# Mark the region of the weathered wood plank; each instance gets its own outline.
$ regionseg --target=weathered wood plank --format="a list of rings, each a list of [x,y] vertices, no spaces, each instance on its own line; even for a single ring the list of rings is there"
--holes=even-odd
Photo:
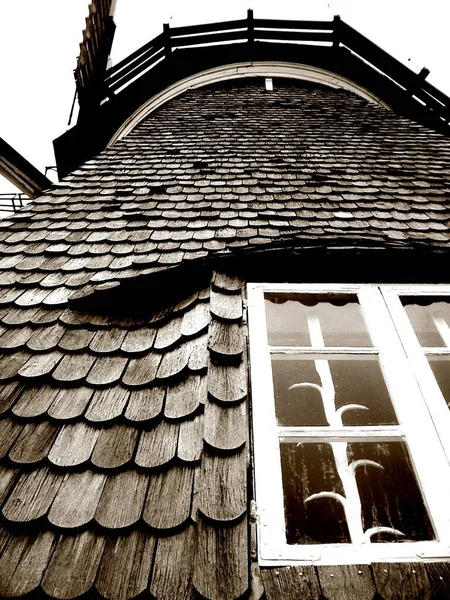
[[[15,328],[3,328],[3,332],[0,338],[0,349],[4,350],[5,349],[9,350],[16,349],[20,348],[26,345],[28,341],[31,337],[35,331],[31,327],[27,327]]]
[[[107,542],[100,565],[96,583],[97,591],[108,600],[130,600],[145,590],[149,579],[155,548],[155,537],[139,531],[134,531],[128,535],[112,538]]]
[[[246,361],[243,359],[239,365],[216,365],[211,362],[208,372],[208,391],[214,399],[223,402],[240,402],[247,396],[247,376]]]
[[[213,319],[210,326],[208,344],[209,349],[215,354],[221,356],[229,358],[241,356],[244,348],[245,339],[243,333],[243,329],[241,325],[237,323],[224,323],[215,319]]]
[[[132,459],[138,436],[138,430],[134,427],[127,426],[123,424],[118,424],[102,430],[97,440],[91,460],[92,464],[102,469],[112,469],[120,467],[126,464]]]
[[[186,420],[180,423],[178,440],[177,455],[180,460],[187,462],[196,462],[201,459],[203,447],[203,415],[197,415],[194,419]]]
[[[3,417],[0,421],[0,458],[4,458],[13,444],[23,429],[24,425],[15,421],[9,417]]]
[[[215,402],[208,399],[205,404],[204,423],[204,438],[205,442],[216,449],[228,451],[237,449],[244,445],[247,439],[247,410],[245,402],[237,405],[225,406],[219,405]]]
[[[97,354],[110,354],[119,351],[126,335],[126,331],[118,328],[112,328],[108,330],[101,330],[96,333],[90,343],[89,347],[91,351]]]
[[[49,408],[57,396],[59,390],[48,385],[44,385],[40,387],[32,387],[26,388],[12,409],[13,414],[22,418],[34,418],[45,413]]]
[[[1,319],[2,323],[6,325],[16,326],[21,325],[25,325],[31,323],[33,318],[39,310],[35,308],[26,309],[13,307],[12,309],[3,308],[4,314]]]
[[[131,391],[128,404],[125,413],[125,418],[134,422],[140,422],[149,421],[161,414],[166,391],[165,387],[156,386],[148,389],[136,390]]]
[[[64,383],[69,383],[84,382],[88,373],[96,359],[96,357],[85,353],[83,354],[77,354],[65,355],[59,363],[52,375],[54,380]]]
[[[93,386],[103,386],[110,385],[119,382],[129,359],[127,357],[119,356],[103,356],[98,358],[97,358],[86,378],[87,383]]]
[[[128,400],[130,393],[130,391],[118,386],[108,388],[95,391],[85,415],[87,420],[93,422],[106,422],[117,418],[122,414]]]
[[[236,520],[245,513],[247,505],[247,455],[244,449],[230,456],[217,456],[208,452],[203,455],[200,473],[195,482],[198,509],[209,519],[220,522]]]
[[[384,600],[404,600],[406,597],[409,600],[429,600],[431,597],[431,590],[426,571],[424,565],[419,563],[376,563],[372,565],[372,570],[377,591]]]
[[[172,346],[178,342],[181,338],[181,331],[182,317],[175,317],[166,324],[157,329],[156,338],[154,344],[154,348],[158,350],[163,350],[168,348]]]
[[[264,584],[267,600],[301,600],[319,600],[322,598],[319,584],[315,569],[313,566],[301,566],[297,567],[261,568],[261,574],[262,580]]]
[[[96,332],[87,329],[81,328],[74,328],[68,330],[60,340],[58,345],[60,349],[67,351],[74,352],[85,350],[88,348]]]
[[[230,293],[234,293],[239,292],[242,288],[244,284],[241,278],[237,276],[229,275],[223,272],[215,271],[212,277],[212,283],[214,287],[220,290]]]
[[[94,389],[83,386],[73,388],[59,389],[57,394],[52,404],[48,410],[48,415],[52,418],[58,420],[67,421],[75,418],[79,416],[83,413],[91,398],[94,392]]]
[[[433,600],[447,600],[449,596],[450,586],[450,563],[446,562],[447,563],[427,563],[424,565],[426,570],[432,593]]]
[[[86,471],[73,473],[67,475],[56,495],[49,512],[48,518],[51,523],[57,527],[65,529],[71,529],[88,524],[94,517],[107,477],[105,474],[96,473],[87,469]]]
[[[46,467],[22,475],[12,492],[4,506],[2,512],[5,518],[10,521],[17,522],[27,522],[35,520],[45,515],[54,499],[61,485],[64,478],[62,474],[53,473]]]
[[[207,380],[206,376],[192,375],[181,382],[173,386],[169,386],[167,389],[164,411],[164,415],[169,419],[180,419],[193,413],[198,407],[200,403],[204,403],[207,395]]]
[[[25,426],[22,432],[12,447],[9,453],[10,460],[16,463],[23,464],[33,464],[43,460],[48,454],[59,431],[59,427],[47,421],[43,421],[39,423],[30,423]]]
[[[0,504],[2,504],[8,496],[11,490],[20,476],[20,471],[17,469],[12,469],[0,466]]]
[[[129,354],[137,354],[145,352],[152,348],[157,331],[155,328],[144,327],[134,330],[128,331],[121,346],[121,351]]]
[[[41,308],[31,319],[31,323],[37,325],[49,325],[53,324],[57,322],[61,314],[61,309]]]
[[[93,586],[106,541],[104,536],[96,535],[88,530],[78,535],[68,536],[63,536],[59,539],[58,544],[52,556],[41,584],[43,591],[51,597],[63,599],[75,598],[88,592]]]
[[[4,597],[17,597],[31,592],[37,588],[49,561],[54,545],[55,534],[49,532],[41,532],[37,537],[27,536],[11,536],[9,541],[0,559],[0,594]]]
[[[195,559],[196,547],[196,528],[192,525],[187,527],[181,532],[174,535],[159,538],[155,556],[151,582],[149,589],[152,595],[158,600],[192,600],[194,596],[192,584],[192,577]]]
[[[54,349],[58,344],[59,341],[66,331],[65,327],[58,323],[57,323],[49,327],[40,328],[31,336],[27,343],[28,349],[35,352],[42,352]]]
[[[197,552],[194,569],[193,584],[197,591],[205,597],[211,600],[219,600],[239,598],[249,589],[247,531],[247,524],[245,518],[236,524],[226,527],[216,527],[208,524],[200,518],[198,524],[198,537]]]
[[[370,568],[366,565],[341,565],[339,566],[322,566],[317,568],[317,572],[323,595],[329,600],[349,600],[352,598],[359,600],[373,600],[376,591]]]
[[[188,367],[191,371],[206,371],[209,359],[209,352],[207,346],[207,333],[191,340],[187,343],[189,356]]]
[[[30,358],[19,371],[19,376],[24,379],[31,379],[43,377],[48,375],[52,372],[56,365],[58,365],[62,359],[62,354],[57,351],[48,353],[35,355]]]
[[[187,337],[191,337],[196,335],[207,328],[210,320],[210,313],[209,304],[202,302],[200,302],[183,315],[181,326],[181,334]]]
[[[9,410],[11,407],[17,400],[25,389],[24,385],[17,381],[15,381],[0,386],[0,414],[1,414]],[[2,367],[3,369],[3,362]]]
[[[20,370],[29,360],[31,356],[28,352],[16,352],[9,354],[0,354],[0,363],[2,367],[0,371],[0,382],[6,382],[10,380],[17,375]],[[3,405],[3,399],[1,403]]]
[[[69,467],[82,464],[88,461],[90,458],[99,435],[100,431],[83,422],[76,422],[78,423],[64,425],[50,451],[48,457],[51,463],[61,467]]]
[[[193,494],[194,473],[195,471],[194,467],[188,466],[179,466],[175,465],[168,470],[163,472],[157,473],[151,475],[143,514],[143,518],[152,528],[160,530],[169,530],[178,527],[190,518],[191,503]],[[164,509],[160,509],[163,505]]]
[[[161,360],[161,355],[154,352],[151,352],[143,357],[130,360],[128,365],[122,378],[122,383],[128,387],[143,387],[148,385],[155,379]]]
[[[166,379],[177,376],[187,367],[191,352],[189,342],[184,342],[179,346],[172,350],[166,352],[162,357],[157,373],[157,379]]]
[[[199,292],[193,292],[192,294],[180,301],[174,306],[173,311],[175,313],[177,313],[186,309],[191,306],[196,302],[199,297]],[[209,294],[209,289],[208,292]]]
[[[211,291],[211,313],[220,320],[229,321],[238,321],[242,318],[243,312],[242,299],[241,294],[237,295],[224,294],[213,289]]]
[[[168,422],[163,420],[151,430],[142,432],[135,459],[136,464],[142,467],[148,468],[152,468],[163,465],[173,459],[176,452],[179,428],[179,424]]]
[[[132,525],[140,519],[146,495],[148,484],[148,475],[140,473],[134,470],[129,470],[113,475],[109,476],[103,490],[95,515],[95,519],[99,525],[109,529],[118,529],[127,527]]]

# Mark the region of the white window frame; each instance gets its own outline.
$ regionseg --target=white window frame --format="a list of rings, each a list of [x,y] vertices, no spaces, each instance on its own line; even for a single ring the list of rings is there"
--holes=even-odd
[[[431,385],[428,375],[416,378],[419,363],[421,372],[432,372],[425,358],[411,342],[411,324],[399,315],[405,315],[398,297],[398,293],[425,295],[450,293],[450,286],[388,286],[349,284],[249,284],[248,293],[255,483],[258,521],[258,544],[259,562],[263,566],[310,564],[319,565],[356,564],[376,562],[394,562],[444,559],[450,557],[450,442],[443,443],[444,431],[450,424],[449,412],[435,381]],[[407,442],[413,465],[436,536],[436,540],[405,543],[371,543],[292,545],[286,543],[283,493],[279,444],[280,437],[289,438],[293,441],[350,441],[363,438],[368,441],[394,440]],[[400,424],[396,426],[327,428],[323,427],[278,427],[276,421],[270,354],[271,350],[280,353],[324,354],[377,354],[384,377]],[[301,347],[270,347],[268,343],[264,302],[264,292],[292,292],[308,294],[333,292],[357,295],[368,331],[374,344],[374,348],[330,348],[324,349]],[[405,353],[402,344],[411,348],[412,355]]]

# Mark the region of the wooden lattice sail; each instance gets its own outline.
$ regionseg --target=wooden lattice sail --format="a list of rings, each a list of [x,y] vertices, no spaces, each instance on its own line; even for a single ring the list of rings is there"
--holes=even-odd
[[[80,53],[75,71],[75,77],[81,112],[87,106],[97,102],[99,95],[99,87],[104,78],[107,67],[115,31],[114,15],[116,0],[93,0],[89,6],[89,13],[86,19],[86,27],[83,33],[83,39],[80,45]]]

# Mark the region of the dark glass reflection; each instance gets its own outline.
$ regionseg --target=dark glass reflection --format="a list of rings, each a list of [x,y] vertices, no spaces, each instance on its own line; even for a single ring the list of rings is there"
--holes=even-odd
[[[448,406],[450,407],[450,356],[427,356],[428,360],[434,375],[439,386],[443,396],[446,401]]]
[[[355,465],[355,475],[359,497],[351,508],[351,512],[361,510],[361,535],[365,534],[371,543],[424,541],[435,539],[433,530],[411,462],[406,445],[401,442],[342,442],[333,443],[335,447],[345,446],[349,466],[355,461],[372,461]],[[316,496],[321,493],[331,493],[346,497],[331,445],[325,442],[295,443],[283,438],[280,445],[287,544],[300,544],[347,543],[351,542],[342,501],[337,497]]]
[[[434,533],[412,465],[406,445],[402,442],[353,442],[348,444],[347,450],[349,462],[364,459],[380,464],[383,468],[379,469],[372,466],[361,466],[356,469],[356,478],[362,506],[362,514],[364,531],[374,527],[389,527],[400,531],[405,535],[399,536],[388,532],[377,534],[371,537],[372,542],[394,541],[398,539],[402,541],[417,541],[434,539]]]
[[[335,410],[350,404],[358,404],[367,408],[353,408],[342,413],[342,424],[348,426],[394,425],[398,423],[382,373],[376,356],[333,355],[327,360],[316,356],[272,354],[272,368],[275,398],[276,415],[279,426],[329,426],[326,418],[320,390],[316,388],[322,384],[316,365],[321,361],[329,366],[335,394]],[[291,389],[293,385],[299,383],[314,384]]]
[[[348,294],[309,294],[287,293],[265,293],[265,302],[269,344],[276,346],[312,346],[308,325],[308,318],[318,318],[324,341],[326,347],[344,346],[349,347],[366,347],[372,345],[367,331],[359,304],[356,296]]]
[[[283,488],[285,507],[286,536],[288,544],[350,543],[350,538],[342,504],[333,499],[327,498],[316,499],[309,502],[304,501],[311,495],[325,491],[329,491],[343,494],[343,488],[337,472],[331,446],[326,443],[309,443],[301,444],[282,442],[280,446]]]
[[[412,296],[408,297],[405,296],[400,298],[419,341],[423,347],[443,347],[450,346],[449,340],[450,334],[448,326],[450,322],[450,300],[434,297],[416,297]]]

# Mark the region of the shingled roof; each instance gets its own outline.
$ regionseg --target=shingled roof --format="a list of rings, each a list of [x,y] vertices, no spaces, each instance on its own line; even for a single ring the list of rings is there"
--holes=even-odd
[[[249,508],[252,495],[248,425],[245,309],[244,267],[262,250],[282,251],[285,257],[315,247],[420,251],[423,247],[446,259],[449,246],[450,145],[447,138],[343,90],[277,80],[273,91],[266,91],[261,79],[191,90],[155,111],[120,141],[83,166],[0,227],[1,415],[0,425],[1,471],[0,596],[69,598],[101,596],[113,600],[141,597],[167,600],[200,597],[223,600],[247,596],[251,598],[344,598],[349,578],[360,577],[360,598],[392,598],[392,580],[409,573],[410,598],[422,593],[444,594],[448,572],[443,565],[412,566],[336,567],[331,580],[329,567],[264,569],[259,576],[255,559],[254,516]]]

